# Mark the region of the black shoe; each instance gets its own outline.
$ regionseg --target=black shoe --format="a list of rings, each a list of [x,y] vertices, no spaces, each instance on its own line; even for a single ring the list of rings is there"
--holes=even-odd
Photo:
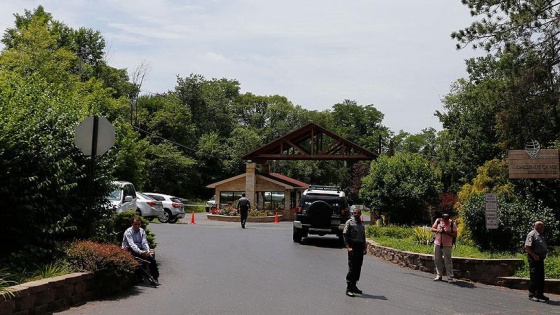
[[[364,292],[356,287],[353,287],[352,290],[353,293],[361,294]]]
[[[346,295],[350,297],[355,297],[354,293],[351,291],[350,290],[346,290]]]
[[[537,296],[538,299],[544,301],[548,301],[550,300],[549,297],[542,295]]]

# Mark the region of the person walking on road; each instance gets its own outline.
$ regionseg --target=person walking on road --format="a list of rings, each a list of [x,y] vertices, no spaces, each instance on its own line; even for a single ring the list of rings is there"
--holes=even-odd
[[[246,197],[245,193],[242,193],[242,197],[238,200],[238,210],[240,214],[241,227],[245,230],[245,226],[248,214],[249,209],[251,205],[249,199],[247,198]]]
[[[530,273],[529,292],[529,300],[537,302],[545,302],[550,299],[544,295],[545,276],[544,263],[547,253],[547,244],[542,234],[545,229],[544,223],[541,221],[534,222],[534,229],[528,233],[525,243],[525,249],[528,254],[529,269]]]
[[[346,278],[347,286],[346,291],[346,295],[353,297],[357,294],[362,294],[361,290],[357,288],[356,283],[360,280],[361,269],[363,262],[363,258],[366,253],[366,246],[365,229],[361,219],[361,210],[355,207],[352,209],[352,216],[346,223],[343,232],[343,236],[348,255],[348,272]]]
[[[453,283],[453,273],[452,254],[453,238],[455,238],[457,234],[457,226],[450,218],[450,214],[444,213],[442,217],[437,219],[432,226],[432,230],[435,234],[434,245],[434,260],[437,274],[434,280],[437,281],[442,281],[443,268],[445,264],[445,270],[447,274],[448,283]]]

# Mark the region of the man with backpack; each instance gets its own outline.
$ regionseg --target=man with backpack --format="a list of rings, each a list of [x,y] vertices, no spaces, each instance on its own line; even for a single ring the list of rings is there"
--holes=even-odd
[[[438,282],[442,280],[443,269],[444,265],[447,276],[448,283],[453,283],[452,247],[453,245],[454,239],[457,235],[457,226],[450,218],[450,214],[444,213],[442,217],[437,219],[432,226],[432,230],[435,234],[434,245],[434,260],[437,274],[434,280]]]
[[[250,206],[250,201],[246,197],[245,193],[242,193],[242,197],[238,200],[238,210],[240,213],[241,228],[245,229],[245,224],[247,219],[248,213]]]

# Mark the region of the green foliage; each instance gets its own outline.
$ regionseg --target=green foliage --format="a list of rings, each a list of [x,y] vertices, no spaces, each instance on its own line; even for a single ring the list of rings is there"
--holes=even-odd
[[[12,288],[9,288],[12,286],[17,284],[14,280],[10,280],[11,274],[5,269],[0,269],[0,297],[6,298],[10,298],[15,296],[15,295]]]
[[[404,239],[408,238],[413,234],[410,228],[402,226],[398,226],[392,225],[387,226],[367,225],[366,228],[366,236],[369,238],[376,238],[385,237],[399,239]]]
[[[430,222],[431,218],[428,211],[429,206],[436,204],[441,186],[436,175],[425,158],[419,154],[406,154],[402,153],[391,157],[382,155],[377,161],[372,162],[369,175],[363,178],[360,196],[369,202],[376,211],[389,213],[391,223]]]
[[[412,232],[413,232],[413,236],[414,242],[418,243],[419,244],[429,244],[429,242],[433,234],[430,227],[418,226],[414,226]]]
[[[69,263],[75,270],[92,272],[97,274],[101,274],[110,277],[129,277],[134,274],[138,264],[132,255],[126,251],[122,250],[119,246],[112,244],[103,244],[90,241],[78,241],[71,244],[67,250],[67,259]]]
[[[485,213],[485,193],[480,193],[465,201],[462,207],[462,217],[470,236],[477,246],[482,249],[487,250],[492,248],[499,251],[523,251],[525,246],[523,246],[527,233],[533,229],[534,222],[539,220],[544,222],[546,227],[545,236],[549,244],[557,244],[560,240],[560,224],[556,218],[552,209],[543,206],[541,201],[528,200],[510,201],[498,199],[498,214],[499,224],[498,229],[492,230],[486,230]]]

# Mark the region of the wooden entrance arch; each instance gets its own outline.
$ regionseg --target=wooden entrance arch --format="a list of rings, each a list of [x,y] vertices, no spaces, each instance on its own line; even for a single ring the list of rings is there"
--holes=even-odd
[[[255,163],[262,164],[269,160],[370,160],[376,159],[378,155],[319,126],[313,123],[310,123],[251,152],[242,157],[245,161],[254,161]]]

